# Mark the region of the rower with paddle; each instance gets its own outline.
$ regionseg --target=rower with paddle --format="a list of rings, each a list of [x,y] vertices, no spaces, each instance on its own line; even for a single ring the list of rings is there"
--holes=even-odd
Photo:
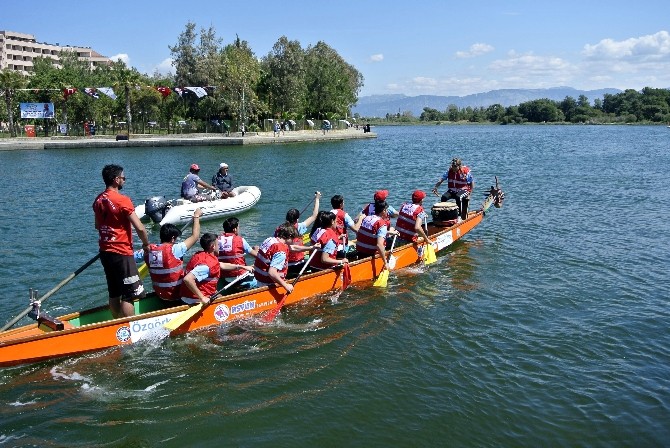
[[[189,261],[185,270],[185,274],[181,288],[181,300],[188,304],[200,304],[208,305],[216,298],[217,286],[222,270],[235,270],[241,267],[236,264],[220,262],[218,258],[219,245],[217,235],[212,233],[205,233],[200,239],[200,243],[202,250],[193,255]],[[243,268],[248,271],[252,271],[252,266],[244,266]]]

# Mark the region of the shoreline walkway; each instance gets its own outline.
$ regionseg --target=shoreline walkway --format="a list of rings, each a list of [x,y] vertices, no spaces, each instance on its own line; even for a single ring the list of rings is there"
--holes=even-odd
[[[82,148],[123,147],[159,147],[182,146],[228,146],[309,142],[357,139],[376,138],[377,134],[372,132],[364,133],[362,129],[347,129],[345,130],[329,130],[325,134],[320,130],[294,131],[288,131],[281,135],[274,137],[272,132],[247,133],[243,138],[240,133],[234,133],[229,136],[211,133],[205,134],[177,134],[163,135],[141,134],[131,134],[129,140],[116,140],[115,136],[69,137],[64,136],[44,137],[34,137],[0,138],[0,151],[7,150],[36,150]]]

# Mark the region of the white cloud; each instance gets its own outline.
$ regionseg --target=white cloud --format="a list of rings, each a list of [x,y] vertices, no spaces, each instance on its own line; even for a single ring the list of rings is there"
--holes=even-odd
[[[374,54],[370,56],[370,61],[373,62],[379,62],[383,61],[384,57],[383,54]]]
[[[456,52],[456,58],[471,58],[483,55],[490,52],[494,50],[493,46],[483,43],[476,43],[471,45],[468,51],[460,51]]]
[[[604,39],[594,45],[586,44],[582,53],[587,59],[599,60],[606,59],[626,60],[643,62],[647,62],[663,60],[670,60],[670,34],[666,31],[660,31],[654,34],[631,38],[621,41],[616,41],[612,39]]]
[[[153,68],[153,72],[156,73],[163,75],[173,74],[175,72],[174,68],[172,64],[173,60],[172,58],[167,58]]]
[[[124,53],[121,53],[110,57],[111,61],[116,61],[120,60],[124,62],[126,65],[130,67],[130,58],[128,54]]]

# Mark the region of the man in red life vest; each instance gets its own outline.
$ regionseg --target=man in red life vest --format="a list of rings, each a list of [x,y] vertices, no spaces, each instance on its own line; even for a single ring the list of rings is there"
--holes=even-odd
[[[427,216],[421,202],[426,197],[426,193],[420,190],[416,190],[412,195],[412,199],[411,203],[407,202],[401,205],[395,228],[398,230],[400,239],[410,242],[416,242],[419,235],[423,237],[424,241],[431,242],[422,225],[427,222]]]
[[[374,205],[376,214],[364,218],[357,233],[357,238],[356,249],[359,259],[365,257],[374,256],[377,251],[384,263],[384,268],[390,270],[387,261],[385,250],[385,242],[387,234],[397,234],[397,230],[387,230],[387,223],[389,219],[388,212],[388,204],[384,201],[377,201]]]
[[[318,249],[318,246],[307,247],[290,245],[297,237],[297,231],[294,225],[286,221],[276,229],[275,236],[266,239],[260,246],[254,264],[254,274],[259,286],[266,286],[279,285],[285,288],[288,294],[292,292],[293,286],[285,281],[288,271],[288,260],[289,252],[292,248],[299,247],[304,247],[305,250],[313,250]]]
[[[146,295],[134,258],[131,227],[134,227],[145,249],[149,246],[148,233],[135,212],[135,208],[130,198],[119,193],[126,181],[122,166],[110,164],[105,166],[102,171],[102,176],[106,186],[105,190],[97,196],[92,206],[95,217],[95,227],[99,233],[100,260],[104,268],[108,289],[110,310],[114,318],[125,317],[134,315],[134,306],[133,301]]]
[[[228,263],[221,263],[218,259],[218,252],[219,248],[217,235],[212,233],[205,233],[200,239],[200,243],[202,250],[193,255],[186,266],[185,273],[181,287],[181,300],[188,304],[202,303],[208,305],[213,300],[212,297],[217,291],[217,284],[221,274],[221,270],[231,270],[238,269],[239,265]],[[251,267],[245,267],[247,271],[251,271]]]
[[[446,193],[442,195],[441,200],[444,202],[452,198],[456,199],[457,206],[459,207],[460,217],[463,220],[467,219],[469,199],[475,185],[471,171],[468,167],[463,165],[461,159],[454,158],[448,171],[444,173],[435,185],[432,191],[436,194],[438,193],[437,189],[442,184],[444,180],[448,180],[448,189]]]
[[[142,250],[135,252],[135,261],[144,260],[148,267],[154,290],[160,299],[170,302],[181,300],[181,286],[184,274],[183,265],[183,258],[189,249],[197,242],[200,235],[200,218],[203,212],[199,207],[193,213],[193,231],[190,237],[181,242],[176,242],[181,235],[181,231],[173,224],[164,224],[160,230],[160,244],[151,244],[146,251]]]
[[[368,204],[362,209],[362,214],[367,216],[376,214],[375,211],[375,202],[382,201],[386,201],[389,193],[388,190],[378,190],[374,193],[373,200],[375,201]],[[398,216],[398,211],[394,208],[388,204],[388,211],[387,211],[389,218],[393,218]],[[389,222],[389,229],[390,227],[390,219]]]
[[[223,228],[224,232],[219,236],[219,250],[218,257],[219,261],[224,262],[231,263],[239,266],[239,268],[231,271],[226,271],[225,282],[231,282],[237,277],[246,272],[246,265],[245,254],[249,254],[255,257],[258,251],[258,246],[251,247],[244,238],[239,235],[239,219],[235,217],[230,217],[223,222]],[[239,287],[245,289],[251,289],[257,287],[257,282],[253,276],[248,276],[238,283]]]
[[[355,222],[348,213],[344,211],[344,197],[338,194],[333,196],[331,199],[331,205],[333,208],[330,212],[335,214],[335,231],[338,236],[337,258],[344,258],[346,254],[346,250],[348,246],[348,230],[355,232],[357,232],[365,215],[361,214],[358,216],[358,220]]]
[[[299,246],[304,248],[302,236],[306,234],[309,230],[309,226],[311,226],[316,219],[319,211],[319,206],[321,194],[318,190],[315,194],[313,213],[303,222],[298,222],[300,216],[300,212],[297,209],[293,208],[288,211],[286,215],[286,221],[293,225],[296,229],[297,233],[294,239],[290,244],[295,247]],[[296,274],[301,270],[304,265],[305,261],[304,251],[308,249],[298,250],[291,249],[288,255],[288,274]],[[277,236],[276,231],[274,236]]]

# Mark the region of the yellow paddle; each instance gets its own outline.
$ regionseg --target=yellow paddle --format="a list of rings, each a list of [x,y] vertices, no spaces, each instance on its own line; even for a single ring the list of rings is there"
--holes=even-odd
[[[373,286],[378,287],[386,287],[388,279],[389,273],[389,269],[383,269],[376,280],[373,284]],[[393,256],[392,253],[396,241],[397,235],[394,235],[391,247],[389,251],[389,255],[387,260],[390,261]]]
[[[182,312],[176,316],[164,325],[165,328],[172,331],[178,328],[194,316],[203,308],[203,304],[199,303]],[[252,273],[247,271],[243,274],[237,277],[221,289],[212,295],[210,299],[212,300],[218,295],[225,290],[242,279],[246,277]]]
[[[427,241],[423,257],[423,260],[425,265],[429,265],[435,262],[436,262],[436,256],[435,251],[431,243]]]

